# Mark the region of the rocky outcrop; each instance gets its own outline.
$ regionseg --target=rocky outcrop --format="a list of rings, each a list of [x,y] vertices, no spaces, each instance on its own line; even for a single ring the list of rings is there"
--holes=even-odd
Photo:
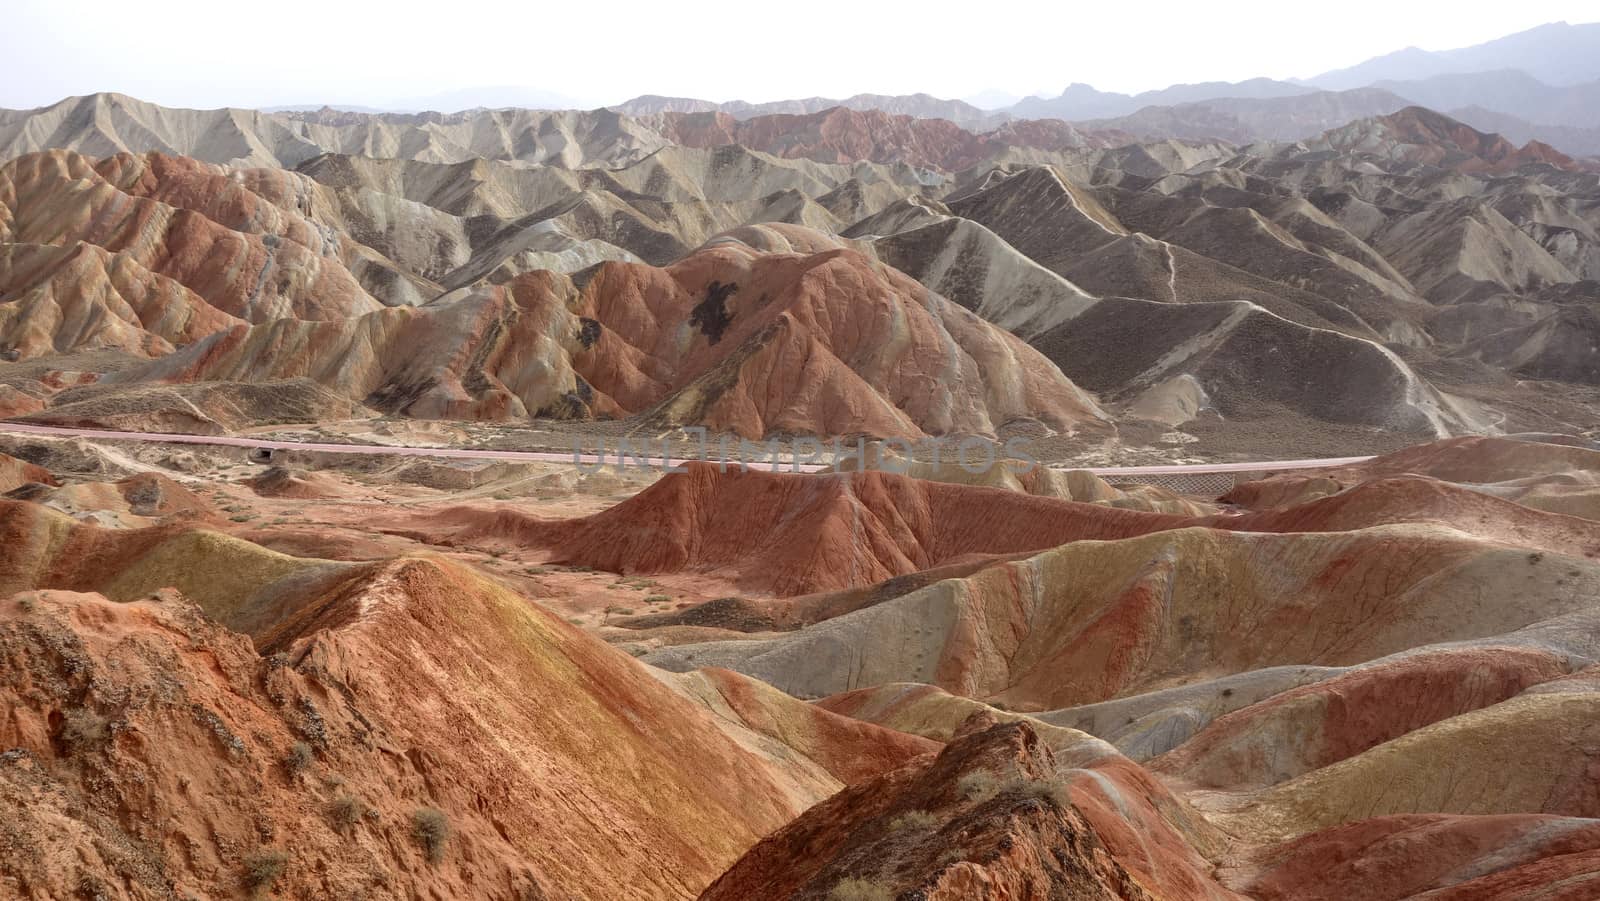
[[[930,762],[916,764],[839,793],[757,845],[700,896],[705,901],[765,896],[804,899],[849,897],[894,898],[908,892],[930,899],[990,897],[1066,897],[1090,899],[1147,899],[1157,897],[1109,851],[1060,783],[1052,753],[1026,724],[1005,724],[979,729],[955,740]]]

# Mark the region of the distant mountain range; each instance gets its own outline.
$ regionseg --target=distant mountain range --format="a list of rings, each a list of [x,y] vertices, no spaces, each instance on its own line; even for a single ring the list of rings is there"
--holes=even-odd
[[[858,94],[841,100],[818,97],[762,103],[739,101],[720,103],[689,98],[644,95],[610,107],[629,116],[645,116],[666,113],[690,113],[723,112],[742,120],[767,115],[806,115],[837,107],[860,111],[875,110],[918,118],[944,119],[968,129],[989,130],[1013,118],[1009,113],[987,111],[960,100],[945,100],[921,93],[909,95]]]
[[[1035,97],[1026,98],[1006,111],[1021,118],[1058,118],[1069,120],[1103,119],[1125,116],[1150,106],[1168,106],[1224,98],[1242,98],[1257,99],[1285,97],[1313,93],[1315,88],[1264,78],[1258,78],[1238,83],[1216,82],[1176,85],[1163,89],[1132,95],[1099,91],[1088,85],[1079,83],[1071,85],[1058,97],[1050,99]]]
[[[1076,123],[1085,130],[1126,132],[1144,140],[1171,138],[1191,140],[1221,140],[1244,144],[1259,141],[1296,141],[1358,119],[1387,115],[1413,105],[1411,101],[1389,91],[1369,88],[1338,92],[1319,91],[1279,97],[1231,97],[1171,105],[1148,105],[1133,113],[1114,118],[1084,120]]]
[[[1565,86],[1600,80],[1600,23],[1573,25],[1559,21],[1467,48],[1432,52],[1412,47],[1372,59],[1348,68],[1327,72],[1307,80],[1308,84],[1322,89],[1339,90],[1370,85],[1385,81],[1413,81],[1433,78],[1440,75],[1485,72],[1510,69],[1520,70],[1545,83]]]
[[[1414,105],[1445,113],[1476,128],[1500,133],[1519,145],[1535,139],[1574,156],[1600,155],[1600,24],[1574,25],[1554,23],[1466,49],[1432,52],[1410,48],[1298,82],[1260,78],[1242,81],[1183,84],[1136,94],[1107,92],[1076,82],[1054,98],[1029,97],[997,110],[922,93],[906,95],[860,94],[843,98],[815,97],[759,103],[645,95],[608,107],[634,120],[650,120],[664,116],[719,115],[737,122],[772,116],[814,117],[831,109],[948,122],[978,136],[993,132],[998,143],[1051,148],[1101,142],[1074,134],[1095,132],[1145,140],[1177,139],[1226,142],[1293,141],[1313,137],[1352,120],[1389,114]],[[385,110],[350,105],[282,107],[261,111],[313,125],[350,126],[373,114],[385,126],[459,123],[472,110],[571,110],[572,100],[547,91],[503,86],[468,89],[407,100]],[[647,128],[696,134],[734,134],[740,126],[708,120],[650,124]],[[283,158],[286,145],[321,144],[324,139],[285,133],[271,149],[239,148],[238,158]],[[462,158],[465,151],[441,145],[436,149],[444,159]],[[1058,120],[1072,125],[1031,126],[1018,131],[1018,123]],[[41,145],[40,135],[30,134],[5,141]],[[988,103],[1002,98],[994,91],[979,95]],[[432,134],[418,139],[431,146],[441,141]],[[802,123],[791,123],[777,128],[788,133]],[[837,124],[840,119],[824,117],[813,121]],[[820,146],[825,138],[802,142]],[[895,141],[915,139],[907,132]]]
[[[812,114],[837,105],[858,111],[877,110],[920,118],[943,118],[972,131],[991,131],[1012,120],[1060,119],[1090,130],[1121,130],[1145,139],[1172,138],[1231,141],[1298,140],[1358,118],[1389,114],[1415,104],[1447,113],[1473,126],[1502,133],[1519,143],[1537,139],[1574,155],[1600,154],[1600,24],[1573,25],[1554,23],[1470,48],[1437,52],[1407,49],[1299,82],[1259,78],[1238,82],[1205,82],[1131,94],[1101,91],[1077,82],[1054,98],[1029,97],[999,109],[984,109],[962,100],[946,100],[923,94],[900,96],[862,94],[843,99],[815,98],[764,103],[727,102],[655,96],[638,97],[612,108],[634,116],[671,112],[721,112],[741,120],[771,114]]]
[[[1533,124],[1550,125],[1600,125],[1600,81],[1560,86],[1548,84],[1520,70],[1497,70],[1485,72],[1449,74],[1413,81],[1384,81],[1371,85],[1404,96],[1416,103],[1440,110],[1455,110],[1474,106],[1512,114]]]

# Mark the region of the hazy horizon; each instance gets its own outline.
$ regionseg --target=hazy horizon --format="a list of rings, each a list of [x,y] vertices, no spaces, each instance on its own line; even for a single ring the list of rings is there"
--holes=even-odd
[[[534,9],[494,0],[467,16],[441,16],[419,3],[336,5],[287,0],[272,13],[217,14],[215,4],[191,0],[162,3],[159,15],[127,20],[124,7],[97,0],[67,8],[38,0],[22,0],[12,11],[10,27],[0,38],[0,108],[32,108],[105,90],[175,107],[263,107],[337,105],[393,109],[447,106],[450,97],[494,93],[588,109],[647,94],[758,102],[816,96],[925,93],[947,99],[992,94],[1055,97],[1071,82],[1126,94],[1197,82],[1305,78],[1412,46],[1435,51],[1468,46],[1560,20],[1580,24],[1595,17],[1592,2],[1541,2],[1453,17],[1406,5],[1353,0],[1335,17],[1286,17],[1281,5],[1249,0],[1231,5],[1227,18],[1186,16],[1174,1],[1146,4],[1153,11],[1131,20],[1118,9],[1071,9],[1058,4],[1021,4],[965,25],[948,16],[913,19],[886,8],[824,0],[808,4],[806,13],[726,13],[726,6],[610,4],[600,16],[583,7]]]

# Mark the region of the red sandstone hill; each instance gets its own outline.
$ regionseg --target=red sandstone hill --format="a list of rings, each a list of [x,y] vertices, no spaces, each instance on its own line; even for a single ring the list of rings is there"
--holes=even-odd
[[[1242,514],[1192,516],[1113,508],[985,487],[930,481],[879,471],[807,474],[749,471],[695,463],[605,511],[575,520],[546,520],[509,509],[489,511],[468,507],[396,517],[384,527],[436,542],[480,544],[511,543],[536,546],[556,560],[627,574],[685,572],[713,573],[752,593],[786,596],[860,588],[942,566],[1044,551],[1074,541],[1106,541],[1189,527],[1245,532],[1340,532],[1398,523],[1442,524],[1489,541],[1584,557],[1600,557],[1600,523],[1536,510],[1448,483],[1415,477],[1372,481],[1346,492],[1279,509]]]
[[[5,454],[0,454],[0,494],[4,494],[24,485],[36,483],[52,486],[59,484],[49,471],[44,468]]]
[[[186,159],[150,154],[140,157],[124,154],[96,161],[72,152],[59,150],[22,156],[0,167],[0,238],[20,244],[94,244],[111,254],[126,255],[134,266],[182,285],[212,308],[206,315],[222,314],[258,322],[286,315],[306,319],[337,319],[372,311],[381,307],[345,265],[360,255],[355,245],[316,228],[295,205],[295,183],[304,179],[276,169],[249,176]],[[168,315],[178,319],[201,314],[202,309],[175,309]]]
[[[1423,476],[1468,487],[1475,491],[1548,512],[1564,513],[1592,520],[1600,519],[1600,452],[1586,447],[1507,438],[1467,436],[1408,448],[1355,465],[1320,471],[1286,473],[1237,485],[1220,500],[1254,510],[1287,507],[1341,492],[1367,481],[1410,475]]]
[[[1468,173],[1503,173],[1535,162],[1575,171],[1584,168],[1570,157],[1541,142],[1531,141],[1520,149],[1500,135],[1481,132],[1447,116],[1422,107],[1412,106],[1389,115],[1360,120],[1327,132],[1311,144],[1315,147],[1325,146],[1345,152],[1375,153],[1391,160],[1421,163]]]
[[[17,852],[0,855],[0,895],[56,897],[89,890],[149,899],[191,892],[214,897],[272,893],[282,897],[690,898],[756,840],[851,780],[869,779],[926,751],[932,743],[854,721],[722,678],[725,714],[467,566],[436,559],[404,558],[349,565],[289,556],[192,527],[122,530],[78,524],[35,504],[0,501],[0,691],[9,714],[0,725],[0,792]],[[419,839],[417,818],[432,810],[441,826],[435,844]],[[64,584],[105,594],[73,594]]]
[[[418,308],[398,308],[334,322],[278,321],[234,328],[155,363],[114,377],[117,382],[238,380],[310,377],[368,406],[425,417],[485,419],[638,415],[659,426],[699,425],[755,438],[773,434],[920,436],[927,434],[992,434],[1011,420],[1035,419],[1061,431],[1110,429],[1096,402],[1019,339],[939,297],[908,277],[803,227],[766,228],[785,247],[819,247],[813,252],[763,251],[732,237],[713,242],[669,267],[606,262],[575,281],[552,271],[538,271]]]
[[[1404,815],[1373,818],[1321,832],[1251,855],[1250,859],[1224,873],[1225,879],[1249,897],[1270,901],[1348,901],[1352,899],[1395,899],[1420,896],[1441,901],[1499,901],[1512,898],[1581,901],[1600,895],[1600,825],[1589,819],[1539,815]]]
[[[637,496],[592,516],[570,521],[544,520],[507,510],[489,513],[473,508],[459,508],[421,519],[409,514],[395,525],[409,533],[462,542],[507,541],[547,548],[554,559],[622,573],[713,572],[748,590],[782,596],[859,587],[980,555],[1006,555],[1039,550],[1079,539],[1112,539],[1184,524],[1184,517],[1101,507],[995,489],[927,481],[878,471],[831,474],[798,474],[743,471],[694,462],[683,473],[669,474]]]
[[[1078,782],[1059,770],[1054,755],[1027,723],[995,724],[979,715],[932,761],[923,760],[839,793],[760,842],[704,892],[703,901],[761,898],[809,899],[918,897],[938,901],[975,898],[1195,899],[1236,897],[1211,881],[1204,860],[1164,825],[1143,822],[1143,842],[1116,827],[1139,815],[1118,796],[1120,790],[1160,793],[1160,788],[1124,782],[1114,768]]]

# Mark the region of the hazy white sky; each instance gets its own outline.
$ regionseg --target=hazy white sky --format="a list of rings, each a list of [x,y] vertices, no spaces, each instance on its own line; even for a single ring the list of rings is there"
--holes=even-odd
[[[259,106],[325,102],[381,106],[473,87],[512,85],[563,95],[586,107],[618,102],[641,93],[762,101],[804,96],[923,92],[958,98],[988,89],[1053,96],[1072,81],[1129,93],[1184,82],[1308,76],[1411,45],[1433,50],[1465,46],[1552,21],[1586,22],[1600,19],[1596,0],[1414,2],[1410,0],[1167,2],[886,3],[830,0],[728,3],[542,0],[459,2],[291,0],[247,4],[217,0],[5,0],[4,30],[0,30],[0,107],[27,108],[94,91],[117,91],[176,107]]]

